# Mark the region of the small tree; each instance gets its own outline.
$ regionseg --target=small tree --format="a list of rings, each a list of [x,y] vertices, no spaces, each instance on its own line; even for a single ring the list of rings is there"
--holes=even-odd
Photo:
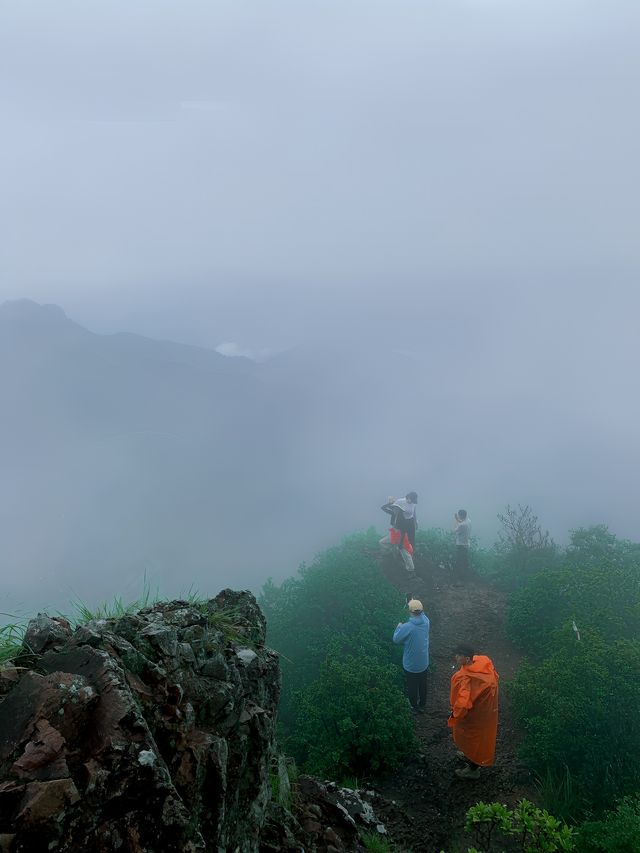
[[[529,505],[523,506],[519,504],[517,508],[507,505],[505,512],[497,516],[503,527],[498,536],[498,540],[495,546],[495,550],[502,564],[499,572],[505,582],[512,586],[522,586],[533,575],[554,563],[557,552],[557,547],[548,531],[543,530],[537,517]]]

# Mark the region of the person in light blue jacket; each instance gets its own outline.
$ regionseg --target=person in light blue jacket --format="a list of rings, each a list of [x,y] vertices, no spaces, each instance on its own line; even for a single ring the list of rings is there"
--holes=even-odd
[[[403,667],[405,674],[407,694],[412,710],[416,713],[423,714],[426,704],[427,682],[427,675],[429,663],[429,639],[430,621],[423,611],[423,604],[418,599],[411,599],[408,603],[410,617],[407,622],[398,624],[393,635],[393,643],[404,645],[403,656]]]

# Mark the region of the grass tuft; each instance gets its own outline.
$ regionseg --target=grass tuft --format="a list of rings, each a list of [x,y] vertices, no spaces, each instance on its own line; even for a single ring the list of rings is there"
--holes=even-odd
[[[372,853],[392,853],[392,846],[388,841],[376,833],[366,833],[361,835],[361,840],[366,849]]]
[[[93,609],[80,599],[76,599],[71,603],[76,617],[71,620],[75,627],[91,621],[106,619],[120,618],[124,616],[133,614],[141,610],[154,605],[160,601],[159,590],[152,591],[150,583],[145,573],[142,595],[136,600],[126,604],[120,596],[116,596],[109,602],[104,602]]]
[[[26,626],[20,623],[11,623],[0,628],[0,666],[12,662],[20,653],[24,651],[23,644],[23,639]]]

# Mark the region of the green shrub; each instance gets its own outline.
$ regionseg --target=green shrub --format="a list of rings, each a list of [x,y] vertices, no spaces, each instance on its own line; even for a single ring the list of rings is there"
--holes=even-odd
[[[447,569],[451,570],[455,557],[455,545],[453,533],[440,528],[432,528],[424,530],[418,530],[416,534],[416,542],[415,553],[416,559],[426,559],[432,562],[437,566],[441,565]]]
[[[300,751],[304,753],[305,768],[312,773],[333,778],[355,774],[360,778],[400,766],[404,758],[417,748],[409,706],[399,686],[398,667],[382,664],[371,657],[346,655],[335,655],[328,658],[321,668],[320,677],[298,695],[300,710],[295,741]]]
[[[580,643],[565,639],[556,652],[539,664],[523,663],[510,688],[511,700],[522,730],[526,732],[522,753],[523,757],[542,777],[549,772],[558,776],[567,769],[588,806],[598,809],[608,806],[616,799],[640,788],[640,728],[637,710],[640,706],[640,643],[623,640],[610,644],[593,632],[584,632]]]
[[[388,841],[376,833],[365,833],[361,835],[361,841],[365,848],[372,853],[392,853],[393,848]]]
[[[579,828],[577,850],[581,853],[631,853],[640,849],[640,794],[622,800],[614,810],[606,812],[601,820],[586,822]]]
[[[384,662],[400,661],[400,650],[392,644],[392,634],[399,618],[406,613],[404,596],[381,574],[377,560],[379,536],[373,529],[365,533],[349,537],[343,543],[320,554],[311,565],[301,567],[297,576],[287,579],[279,587],[269,581],[263,588],[260,603],[267,620],[267,643],[281,654],[283,685],[279,714],[284,739],[295,734],[298,712],[296,695],[317,679],[330,648],[337,643],[344,654],[372,656]]]
[[[509,850],[517,849],[529,853],[557,853],[573,851],[575,847],[572,829],[559,821],[546,811],[538,808],[527,800],[521,800],[513,810],[499,803],[489,803],[479,802],[468,810],[464,830],[473,834],[475,847],[470,849],[470,853],[486,853],[503,849],[505,837],[510,839]]]
[[[619,639],[632,639],[640,635],[640,547],[625,540],[619,540],[603,525],[573,531],[570,545],[559,567],[544,571],[532,578],[525,589],[511,599],[508,614],[508,628],[511,639],[530,656],[541,658],[557,647],[559,635],[574,623],[581,632],[593,629],[610,643]]]

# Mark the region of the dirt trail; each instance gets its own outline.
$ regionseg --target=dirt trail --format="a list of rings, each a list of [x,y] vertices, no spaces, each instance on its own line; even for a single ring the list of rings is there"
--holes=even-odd
[[[406,767],[376,786],[384,796],[396,802],[409,817],[403,826],[389,814],[393,838],[403,849],[430,853],[466,851],[472,840],[462,832],[467,808],[480,800],[501,802],[513,806],[521,797],[537,800],[536,791],[529,773],[516,756],[521,737],[515,726],[504,686],[514,675],[520,659],[505,635],[505,596],[476,577],[459,587],[452,587],[450,573],[444,568],[435,566],[426,558],[416,557],[417,580],[409,581],[399,558],[388,556],[381,562],[381,570],[395,586],[421,600],[431,623],[430,646],[430,676],[426,713],[416,717],[416,732],[420,742],[419,754],[407,761]],[[467,642],[492,659],[501,679],[500,716],[495,766],[483,770],[478,781],[464,781],[455,777],[454,770],[462,765],[456,757],[447,723],[449,711],[449,688],[453,663],[452,648],[459,642]]]

